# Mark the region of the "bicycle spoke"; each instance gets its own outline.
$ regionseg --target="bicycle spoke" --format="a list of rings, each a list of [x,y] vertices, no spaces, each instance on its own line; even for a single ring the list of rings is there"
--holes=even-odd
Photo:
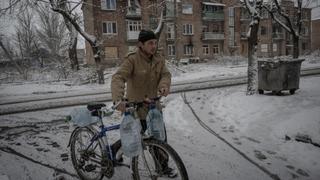
[[[173,179],[188,180],[188,176],[185,168],[180,158],[176,152],[167,144],[154,140],[146,140],[143,142],[147,145],[145,146],[142,155],[134,158],[132,166],[133,166],[134,178],[135,180],[154,179],[160,180],[161,179]]]

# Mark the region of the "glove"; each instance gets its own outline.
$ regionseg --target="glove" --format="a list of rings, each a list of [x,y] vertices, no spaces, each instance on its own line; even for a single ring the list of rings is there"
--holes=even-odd
[[[115,106],[116,110],[117,110],[121,112],[122,113],[124,113],[126,109],[126,101],[117,101],[119,102],[114,102],[114,104],[116,107]]]
[[[159,93],[160,96],[165,96],[166,97],[169,93],[169,88],[165,87],[161,87],[163,88],[160,88]]]

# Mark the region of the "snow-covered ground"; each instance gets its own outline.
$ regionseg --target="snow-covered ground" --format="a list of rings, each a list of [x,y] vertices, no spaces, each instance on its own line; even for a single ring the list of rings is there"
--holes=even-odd
[[[197,91],[187,92],[186,96],[188,101],[202,121],[216,133],[231,144],[227,144],[203,128],[198,122],[179,94],[169,95],[165,100],[166,107],[164,112],[169,144],[173,146],[180,155],[186,166],[190,180],[235,179],[242,180],[271,179],[270,175],[261,169],[277,176],[281,179],[320,179],[320,149],[313,144],[295,141],[296,135],[310,138],[312,142],[320,144],[320,76],[300,78],[300,89],[293,95],[285,94],[281,96],[275,96],[270,94],[245,96],[246,85]],[[0,180],[32,179],[36,180],[65,178],[66,179],[76,179],[73,175],[75,174],[70,159],[65,159],[65,153],[69,153],[67,146],[69,137],[74,127],[62,120],[73,108],[64,108],[51,110],[0,116]],[[42,84],[23,84],[0,84],[0,99],[13,98],[19,98],[27,96],[35,96],[40,92],[51,94],[60,93],[106,90],[107,91],[109,84],[100,86],[94,84],[78,86],[66,86],[62,83]],[[182,73],[178,71],[173,71],[175,82],[186,81],[193,79],[233,76],[245,74],[247,68],[243,65],[231,66],[220,66],[209,64],[195,64],[197,65],[180,66],[188,73]],[[250,162],[229,146],[236,148],[253,162]],[[112,123],[119,122],[118,118],[107,122]],[[318,65],[306,63],[303,67]],[[124,169],[117,172],[125,172]]]

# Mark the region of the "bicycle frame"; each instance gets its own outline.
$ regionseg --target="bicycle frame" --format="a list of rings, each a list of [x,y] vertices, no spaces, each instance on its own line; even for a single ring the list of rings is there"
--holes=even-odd
[[[85,149],[87,150],[91,147],[93,143],[101,138],[106,136],[108,139],[107,134],[107,132],[110,131],[116,130],[120,129],[120,124],[104,127],[103,123],[100,127],[100,131],[94,136],[91,138],[89,146]],[[107,143],[105,145],[103,142],[103,144],[108,151],[107,152],[109,156],[110,160],[114,161],[113,154],[113,153],[110,145],[107,139]]]
[[[95,129],[91,126],[87,127],[89,130],[93,132],[97,131],[98,133],[93,136],[90,141],[90,143],[86,149],[87,150],[92,146],[95,141],[99,141],[101,139],[101,143],[107,152],[108,156],[109,156],[110,160],[114,161],[113,153],[111,149],[111,145],[108,142],[107,132],[120,129],[120,124],[113,125],[105,127],[105,126],[102,120],[103,115],[102,115],[103,113],[100,109],[98,112],[98,117],[101,125],[99,126],[99,130]],[[78,129],[82,127],[77,127],[72,133],[70,136],[68,146],[66,147],[70,147],[71,139],[73,138],[74,134],[77,130]],[[102,140],[103,137],[106,137],[106,144],[104,140]]]
[[[101,143],[107,152],[108,156],[109,156],[110,160],[114,161],[114,158],[111,146],[108,142],[107,132],[120,129],[120,124],[113,125],[105,127],[103,122],[102,120],[104,116],[105,111],[101,109],[96,111],[98,117],[101,125],[98,127],[101,129],[97,130],[95,129],[93,130],[92,126],[86,127],[88,128],[93,132],[98,131],[98,133],[91,138],[90,143],[86,149],[87,150],[92,146],[95,141],[99,141],[101,138]],[[134,108],[138,108],[136,107],[142,104],[142,103],[146,103],[150,106],[154,106],[156,101],[160,100],[161,97],[158,97],[150,99],[152,102],[146,102],[132,103],[133,107]],[[72,138],[79,127],[77,127],[72,133],[70,137],[69,142],[67,147],[69,147]],[[106,135],[106,144],[102,138],[105,137]],[[111,113],[112,114],[115,108],[112,108]]]

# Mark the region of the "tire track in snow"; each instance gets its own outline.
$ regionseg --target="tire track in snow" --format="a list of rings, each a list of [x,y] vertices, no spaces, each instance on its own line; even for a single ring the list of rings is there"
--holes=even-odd
[[[185,104],[188,106],[192,113],[195,117],[200,125],[206,130],[210,133],[212,134],[225,143],[234,150],[238,153],[245,159],[255,166],[270,177],[272,179],[276,180],[280,180],[279,176],[271,172],[264,167],[260,165],[256,162],[250,158],[244,153],[234,146],[229,142],[213,130],[202,121],[196,113],[194,109],[193,109],[191,105],[187,100],[186,93],[184,92],[180,94]]]

